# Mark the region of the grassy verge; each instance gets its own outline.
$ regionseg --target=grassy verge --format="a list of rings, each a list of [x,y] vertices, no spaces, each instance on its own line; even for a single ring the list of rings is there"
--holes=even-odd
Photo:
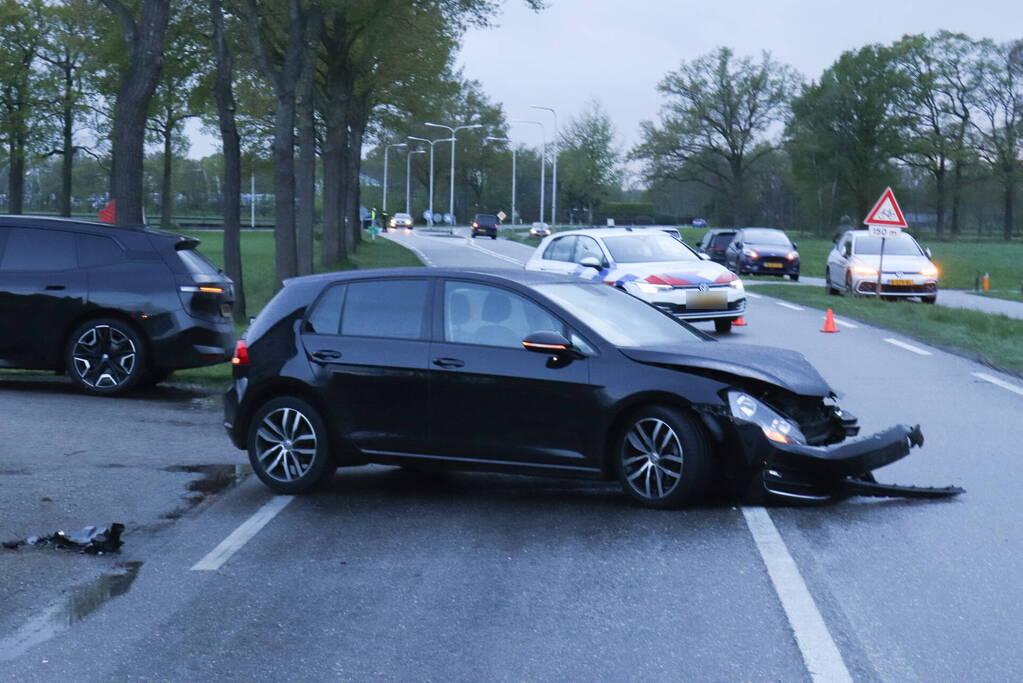
[[[1023,295],[1020,291],[1002,290],[994,290],[987,292],[969,292],[972,294],[992,298],[996,298],[1009,300],[1023,302]]]
[[[274,236],[272,232],[243,232],[241,236],[243,274],[248,316],[255,316],[274,294]],[[374,241],[365,240],[347,260],[327,269],[319,265],[318,242],[314,261],[317,272],[412,266],[423,265],[410,250],[392,241],[379,237]],[[226,386],[231,376],[231,365],[226,364],[176,371],[170,381],[177,383],[199,384],[209,386]],[[202,240],[199,249],[206,257],[219,266],[223,266],[223,245],[220,231],[206,231],[186,233]],[[238,325],[237,333],[241,337],[247,325]]]
[[[757,288],[756,292],[819,309],[831,308],[842,316],[892,330],[1023,377],[1023,320],[971,310],[927,305],[915,302],[878,300],[868,297],[829,296],[823,289],[777,285],[764,285]]]

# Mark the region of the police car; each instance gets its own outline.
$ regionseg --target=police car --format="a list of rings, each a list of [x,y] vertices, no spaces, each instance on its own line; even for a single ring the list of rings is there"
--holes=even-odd
[[[733,321],[745,312],[746,296],[742,282],[736,275],[720,265],[706,259],[684,243],[661,231],[608,228],[559,232],[545,238],[525,265],[525,269],[575,275],[621,288],[678,319],[689,322],[714,321],[716,332],[729,333]]]

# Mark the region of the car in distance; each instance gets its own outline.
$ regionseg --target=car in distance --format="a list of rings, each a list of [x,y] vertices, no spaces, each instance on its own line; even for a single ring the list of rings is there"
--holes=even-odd
[[[543,240],[526,263],[525,269],[572,275],[605,283],[619,288],[677,318],[688,322],[713,321],[717,333],[729,333],[733,320],[743,315],[746,305],[746,294],[741,280],[722,266],[707,260],[683,242],[659,230],[623,228],[600,228],[560,232]]]
[[[288,280],[237,344],[231,385],[224,399],[225,426],[235,447],[246,450],[255,473],[270,489],[281,494],[301,494],[330,479],[338,468],[373,463],[423,469],[469,470],[617,480],[630,496],[646,506],[666,508],[693,503],[709,490],[722,488],[755,498],[824,501],[866,489],[872,495],[891,495],[870,471],[903,457],[923,440],[919,427],[897,425],[867,439],[849,439],[858,432],[857,419],[834,404],[832,388],[800,354],[789,350],[719,343],[617,289],[565,275],[516,271],[475,271],[405,268],[312,275]],[[931,495],[949,495],[959,490],[928,490]]]
[[[800,261],[796,243],[792,242],[782,230],[770,228],[743,228],[738,230],[725,250],[724,265],[737,274],[761,274],[783,276],[787,275],[794,281],[799,281]]]
[[[388,227],[394,229],[412,229],[414,226],[414,221],[411,215],[407,213],[397,213],[388,221]]]
[[[545,237],[551,234],[551,229],[549,225],[543,222],[533,222],[528,233],[532,237]]]
[[[492,214],[476,214],[471,224],[471,237],[475,238],[480,235],[489,236],[493,239],[497,239],[498,228],[500,227],[500,221],[496,215]]]
[[[697,248],[699,253],[707,255],[710,260],[723,265],[725,262],[725,254],[727,247],[731,242],[735,234],[735,230],[727,229],[713,229],[706,232],[703,236]]]
[[[142,383],[156,383],[175,370],[225,362],[230,358],[235,338],[231,315],[234,298],[233,283],[197,251],[197,239],[141,228],[126,228],[78,220],[25,216],[0,216],[0,359],[0,367],[51,370],[68,375],[76,386],[93,395],[121,394]]]
[[[830,293],[848,292],[852,294],[877,295],[878,267],[884,267],[881,277],[881,295],[887,297],[919,297],[922,302],[932,304],[937,301],[939,269],[930,259],[930,251],[920,246],[912,236],[905,232],[900,233],[897,237],[885,239],[883,265],[881,261],[881,238],[871,236],[868,230],[849,230],[837,239],[833,248],[828,255],[825,276],[826,289]]]
[[[694,218],[691,223],[692,227],[697,228],[703,228],[708,227],[708,223],[705,219],[701,218]]]

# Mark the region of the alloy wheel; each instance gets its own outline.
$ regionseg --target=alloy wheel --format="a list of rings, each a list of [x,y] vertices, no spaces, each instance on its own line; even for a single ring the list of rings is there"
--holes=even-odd
[[[122,331],[110,325],[100,324],[89,328],[79,336],[71,353],[76,373],[86,385],[98,389],[113,389],[126,383],[132,376],[135,371],[137,362],[137,349],[132,339]]]
[[[625,481],[640,495],[647,499],[658,499],[669,495],[681,482],[684,457],[682,446],[677,434],[665,421],[651,416],[636,421],[627,434],[622,447],[621,464]]]
[[[310,420],[301,412],[293,408],[283,407],[272,411],[264,417],[256,434],[255,444],[258,462],[268,477],[280,482],[293,482],[303,477],[311,468],[316,457],[317,447],[317,435]]]

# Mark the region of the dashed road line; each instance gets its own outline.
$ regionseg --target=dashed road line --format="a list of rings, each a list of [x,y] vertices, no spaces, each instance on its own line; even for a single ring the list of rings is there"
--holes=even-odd
[[[973,372],[972,375],[980,379],[1020,395],[1023,395],[1023,387],[1005,381],[993,376],[983,373]]]
[[[466,238],[466,246],[473,249],[480,251],[494,257],[519,266],[523,266],[524,262],[488,249],[478,245],[469,241],[472,238]]]
[[[763,295],[756,294],[751,292],[747,290],[746,292],[746,296],[751,298],[758,299],[764,298]]]
[[[932,355],[931,352],[926,350],[893,338],[885,338],[883,341],[922,356],[927,356]]]
[[[742,507],[742,512],[791,626],[806,667],[813,681],[822,683],[853,681],[841,654],[831,635],[797,566],[766,509],[759,507]]]
[[[434,267],[435,264],[432,261],[428,256],[418,248],[404,242],[397,242],[407,248],[415,254],[426,266],[430,267]]]
[[[859,325],[838,318],[834,318],[835,323],[839,325],[847,327],[851,329],[858,329]]]
[[[216,571],[251,539],[293,500],[295,496],[275,496],[244,522],[217,546],[190,569],[194,571]]]
[[[799,311],[804,311],[806,308],[796,305],[785,302],[777,301],[775,303],[780,306],[785,307],[792,310]]]

